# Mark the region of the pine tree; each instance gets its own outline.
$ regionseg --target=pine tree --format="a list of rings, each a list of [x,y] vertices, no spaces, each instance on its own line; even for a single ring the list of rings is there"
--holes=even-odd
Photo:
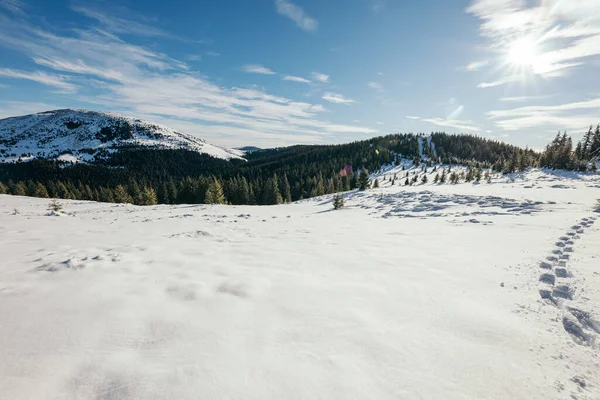
[[[174,182],[172,178],[167,182],[168,197],[171,203],[169,204],[175,204],[177,201],[177,187]]]
[[[0,194],[7,194],[9,193],[9,189],[7,185],[0,181]]]
[[[427,175],[425,173],[422,177],[421,182],[424,184],[426,184],[428,181]]]
[[[49,198],[49,196],[48,192],[46,188],[42,183],[38,183],[35,190],[34,197],[45,198]]]
[[[15,186],[12,194],[14,195],[21,196],[26,196],[26,187],[24,183],[22,182],[18,182]]]
[[[291,191],[290,185],[286,174],[283,174],[281,181],[281,195],[284,203],[290,203],[292,202]]]
[[[409,178],[406,178],[404,185],[406,186],[410,185],[410,183]]]
[[[367,168],[362,168],[360,172],[358,180],[358,184],[359,190],[363,191],[369,189],[370,187],[370,183],[368,173],[366,169]]]
[[[141,197],[142,201],[141,205],[156,205],[158,202],[157,195],[155,191],[152,187],[148,186],[147,186],[142,190]]]
[[[446,175],[446,171],[444,170],[443,169],[442,174],[440,178],[440,183],[445,183],[447,178]]]
[[[344,197],[341,195],[335,195],[333,198],[333,204],[335,211],[344,207],[345,203]]]
[[[374,183],[373,184],[373,188],[379,188],[380,186],[379,187],[379,183],[378,179],[375,179]]]
[[[128,192],[133,200],[133,203],[139,205],[143,205],[142,192],[138,184],[135,180],[131,179],[128,186]]]
[[[438,184],[437,183],[439,182],[440,178],[439,172],[438,174],[437,172],[434,178],[434,183]]]
[[[208,186],[205,197],[205,204],[225,204],[225,198],[222,187],[219,181],[214,177]]]
[[[117,185],[114,190],[113,193],[114,201],[117,203],[128,203],[133,204],[133,200],[123,185]]]
[[[267,180],[263,193],[263,199],[262,203],[265,205],[274,205],[281,204],[283,200],[282,199],[278,186],[278,180],[276,175],[274,175]]]

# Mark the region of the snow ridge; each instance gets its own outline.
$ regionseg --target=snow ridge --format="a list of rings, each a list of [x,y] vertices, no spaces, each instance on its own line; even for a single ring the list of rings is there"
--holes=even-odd
[[[62,109],[0,120],[0,162],[11,162],[20,159],[26,161],[36,158],[53,158],[74,162],[83,162],[93,160],[95,155],[113,152],[124,147],[140,147],[164,149],[186,149],[206,154],[221,159],[241,158],[240,152],[212,145],[201,139],[158,124],[116,114],[84,110]]]

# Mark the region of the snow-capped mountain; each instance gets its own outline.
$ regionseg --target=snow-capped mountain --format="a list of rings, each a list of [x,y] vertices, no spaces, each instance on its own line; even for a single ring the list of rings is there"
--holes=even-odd
[[[186,149],[203,153],[222,159],[241,158],[241,152],[212,145],[199,138],[172,129],[161,125],[111,113],[82,110],[63,109],[0,120],[0,162],[23,161],[35,158],[53,158],[76,162],[93,160],[95,157],[105,155],[125,147],[140,147],[164,149]]]

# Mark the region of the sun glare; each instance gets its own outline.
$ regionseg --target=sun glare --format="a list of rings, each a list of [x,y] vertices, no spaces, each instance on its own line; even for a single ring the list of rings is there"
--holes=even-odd
[[[529,38],[523,38],[516,41],[509,47],[507,55],[507,61],[511,64],[516,66],[527,67],[532,67],[536,62],[538,55],[537,42]]]

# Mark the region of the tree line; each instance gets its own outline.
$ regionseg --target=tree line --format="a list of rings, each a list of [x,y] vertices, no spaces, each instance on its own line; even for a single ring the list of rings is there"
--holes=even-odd
[[[468,166],[469,176],[462,177],[440,170],[435,183],[479,180],[483,169],[509,173],[537,166],[577,170],[593,169],[600,150],[600,125],[594,130],[590,129],[573,151],[572,138],[563,133],[558,135],[542,153],[471,135],[448,135],[444,133],[434,133],[428,138],[423,135],[401,134],[389,135],[341,145],[296,146],[252,152],[243,160],[226,161],[187,150],[161,150],[126,148],[92,164],[70,164],[53,160],[38,159],[28,162],[0,165],[0,193],[31,196],[147,205],[158,204],[230,204],[271,205],[360,188],[371,185],[363,175],[368,171],[378,171],[383,165],[398,164],[407,159],[426,168],[441,164],[459,164]],[[405,185],[418,183],[415,177],[406,178]],[[428,179],[424,174],[421,183]]]

